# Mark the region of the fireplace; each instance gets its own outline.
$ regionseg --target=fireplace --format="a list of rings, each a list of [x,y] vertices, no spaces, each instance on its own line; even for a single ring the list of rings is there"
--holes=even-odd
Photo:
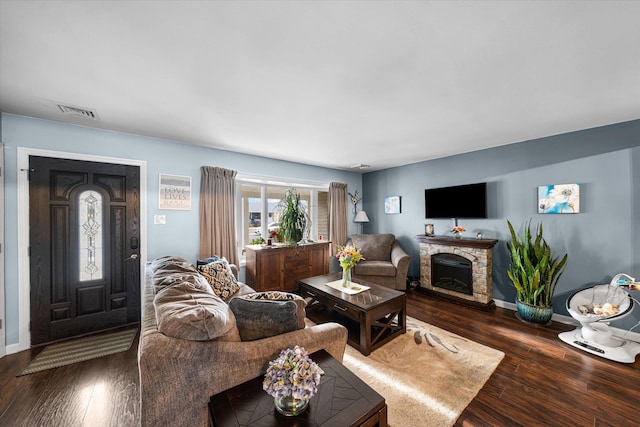
[[[420,283],[417,290],[431,295],[454,300],[458,302],[487,310],[492,310],[496,307],[492,297],[492,249],[498,241],[486,239],[461,239],[450,237],[417,235],[416,239],[420,242]]]
[[[473,295],[472,262],[461,256],[447,253],[439,253],[433,255],[431,261],[432,274],[431,275],[431,282],[433,286],[450,290],[468,295]]]

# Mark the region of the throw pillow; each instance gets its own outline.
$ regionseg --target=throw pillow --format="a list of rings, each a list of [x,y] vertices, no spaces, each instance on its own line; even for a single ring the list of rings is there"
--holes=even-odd
[[[199,266],[198,269],[210,285],[214,293],[218,296],[226,300],[238,291],[240,287],[227,261],[224,257],[218,260],[205,265]]]
[[[304,308],[306,304],[305,300],[296,295],[282,292],[258,292],[232,298],[229,305],[236,318],[236,323],[242,340],[247,341],[261,339],[304,328],[305,324],[305,313]]]
[[[300,296],[296,294],[278,291],[268,291],[264,292],[255,292],[244,295],[241,297],[250,300],[260,300],[283,301],[295,301],[297,308],[298,326],[299,330],[305,327],[305,322],[306,312],[305,308],[307,304],[306,300]]]
[[[217,255],[214,255],[214,256],[200,260],[197,260],[197,266],[199,267],[208,264],[212,262],[218,261],[221,258]]]

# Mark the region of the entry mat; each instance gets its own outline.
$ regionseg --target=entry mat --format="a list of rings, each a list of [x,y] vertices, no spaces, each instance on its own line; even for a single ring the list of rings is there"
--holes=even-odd
[[[138,328],[134,328],[109,333],[84,337],[49,345],[44,348],[29,364],[24,370],[20,372],[17,376],[21,376],[68,365],[129,350],[138,332]]]

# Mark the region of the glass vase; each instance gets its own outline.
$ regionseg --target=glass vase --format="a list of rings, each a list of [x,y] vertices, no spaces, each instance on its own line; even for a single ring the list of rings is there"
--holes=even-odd
[[[346,288],[350,288],[351,286],[351,268],[347,268],[343,267],[342,278],[342,286]]]
[[[309,398],[298,399],[289,395],[281,397],[275,397],[274,402],[276,409],[279,413],[285,416],[295,416],[300,414],[305,411],[309,403]]]

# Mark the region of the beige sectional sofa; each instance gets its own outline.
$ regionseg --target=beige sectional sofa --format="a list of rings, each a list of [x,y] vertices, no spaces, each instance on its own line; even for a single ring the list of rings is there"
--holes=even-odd
[[[338,360],[342,361],[347,340],[347,329],[336,323],[327,323],[249,341],[242,341],[235,317],[228,303],[233,298],[254,292],[252,288],[240,282],[238,291],[225,300],[217,296],[195,266],[187,260],[175,257],[162,257],[146,264],[143,312],[138,353],[142,426],[176,426],[203,427],[208,425],[208,402],[211,396],[264,373],[270,361],[275,359],[283,349],[297,345],[305,348],[310,353],[323,348]]]

